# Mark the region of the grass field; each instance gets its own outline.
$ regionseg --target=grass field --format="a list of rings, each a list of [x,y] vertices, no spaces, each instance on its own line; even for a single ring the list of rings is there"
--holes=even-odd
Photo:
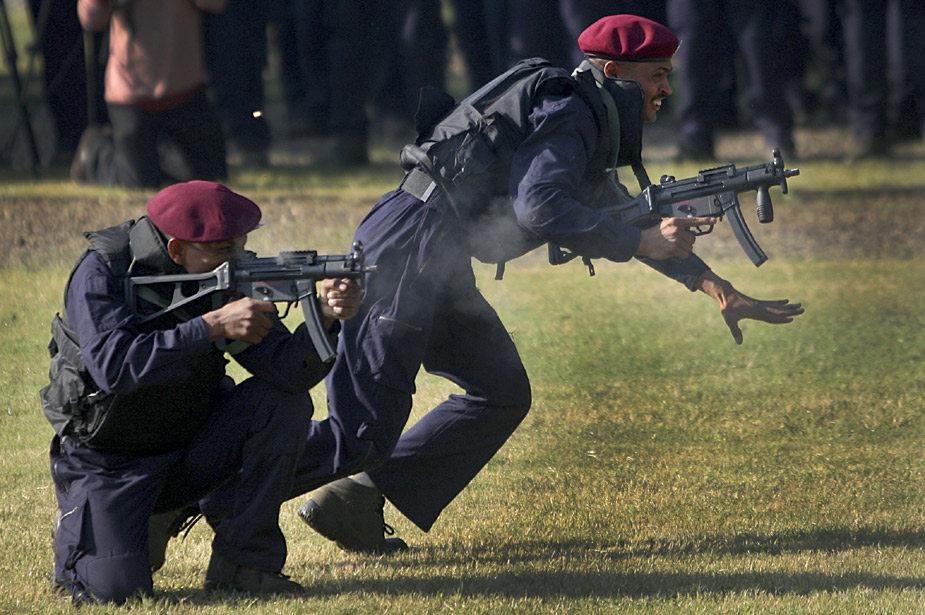
[[[296,501],[285,504],[280,518],[291,549],[285,572],[306,586],[309,595],[298,599],[210,599],[201,590],[211,534],[203,522],[170,546],[166,567],[155,576],[156,598],[123,609],[99,607],[86,612],[189,613],[704,613],[909,614],[925,612],[925,519],[922,409],[925,398],[925,221],[925,147],[905,145],[893,160],[845,165],[841,160],[845,135],[835,130],[804,130],[797,136],[804,158],[787,198],[774,191],[777,221],[759,227],[749,203],[745,216],[771,260],[756,270],[740,252],[725,222],[698,243],[698,253],[749,295],[803,302],[807,313],[786,327],[745,324],[745,345],[735,346],[715,306],[638,264],[598,264],[594,279],[577,263],[552,269],[537,252],[509,265],[504,282],[493,281],[493,268],[478,265],[480,285],[512,332],[533,380],[535,404],[520,430],[426,535],[387,507],[387,519],[413,547],[409,552],[388,558],[347,555],[311,532],[295,517]],[[149,193],[78,187],[52,172],[37,183],[16,170],[0,173],[0,586],[1,613],[64,613],[73,607],[49,594],[54,496],[46,466],[50,428],[41,413],[37,391],[47,382],[49,322],[60,306],[64,278],[83,246],[80,233],[140,215]],[[261,202],[268,226],[253,235],[250,246],[261,254],[306,247],[339,253],[348,248],[354,226],[377,197],[398,179],[394,150],[373,152],[375,164],[359,174],[281,164],[264,171],[236,169],[229,184]],[[721,140],[718,155],[737,164],[755,164],[767,156],[751,134]],[[688,176],[698,168],[666,162],[672,147],[655,141],[645,149],[650,173]],[[444,382],[422,374],[415,409],[418,416],[453,390]],[[323,413],[323,390],[315,391],[319,414]]]

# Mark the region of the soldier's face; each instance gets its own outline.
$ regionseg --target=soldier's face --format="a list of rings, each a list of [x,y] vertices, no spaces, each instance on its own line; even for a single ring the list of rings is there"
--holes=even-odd
[[[174,262],[184,267],[188,273],[203,273],[211,271],[220,265],[241,255],[246,244],[247,236],[243,235],[227,241],[211,242],[206,243],[185,241],[173,238],[168,241],[168,251]]]
[[[644,95],[643,116],[644,122],[655,122],[664,99],[671,95],[673,91],[669,83],[669,75],[673,68],[670,60],[661,62],[614,62],[614,74],[606,76],[635,81],[640,84]]]

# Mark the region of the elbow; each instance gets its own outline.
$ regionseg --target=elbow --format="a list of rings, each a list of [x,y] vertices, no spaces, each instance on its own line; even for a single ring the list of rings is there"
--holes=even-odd
[[[518,227],[523,230],[539,239],[546,240],[550,239],[549,234],[550,223],[553,221],[545,208],[518,207],[515,202],[515,217]]]

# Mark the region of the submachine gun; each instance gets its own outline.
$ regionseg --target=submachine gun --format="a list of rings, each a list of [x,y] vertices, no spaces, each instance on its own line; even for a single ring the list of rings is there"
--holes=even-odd
[[[288,304],[280,318],[285,318],[293,304],[301,302],[306,325],[313,344],[321,360],[331,362],[336,356],[322,323],[314,284],[321,279],[353,278],[362,283],[366,273],[374,271],[375,266],[365,266],[362,244],[354,241],[351,253],[343,255],[320,255],[315,250],[284,251],[273,257],[257,257],[254,252],[247,251],[240,257],[222,264],[210,272],[199,274],[182,274],[126,277],[126,298],[140,325],[170,313],[184,320],[183,307],[212,294],[214,309],[227,302],[245,296],[256,299]],[[233,354],[247,346],[247,342],[231,343],[221,339],[218,347]]]
[[[757,268],[768,259],[752,235],[741,212],[738,194],[748,191],[757,191],[757,216],[760,223],[772,222],[774,215],[769,189],[780,185],[783,194],[788,193],[787,178],[799,175],[799,169],[786,169],[779,150],[773,149],[771,162],[738,169],[732,164],[699,171],[696,177],[678,180],[671,176],[663,176],[658,184],[650,185],[631,201],[601,208],[624,222],[638,226],[649,226],[661,218],[674,217],[727,217],[738,242]],[[578,256],[550,243],[549,258],[551,264],[562,264]],[[695,227],[690,230],[697,236],[712,233],[713,225],[702,227]]]

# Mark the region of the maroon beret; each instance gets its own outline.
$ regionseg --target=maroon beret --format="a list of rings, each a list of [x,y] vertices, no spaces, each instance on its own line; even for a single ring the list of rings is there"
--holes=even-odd
[[[600,19],[584,30],[578,39],[579,46],[585,55],[623,61],[665,61],[670,59],[678,49],[680,42],[676,35],[668,28],[654,21],[634,15],[612,15]]]
[[[196,180],[169,186],[157,193],[147,204],[147,214],[156,227],[171,237],[194,242],[208,242],[225,241],[247,234],[257,226],[261,217],[261,210],[254,202],[218,183],[209,181]]]

